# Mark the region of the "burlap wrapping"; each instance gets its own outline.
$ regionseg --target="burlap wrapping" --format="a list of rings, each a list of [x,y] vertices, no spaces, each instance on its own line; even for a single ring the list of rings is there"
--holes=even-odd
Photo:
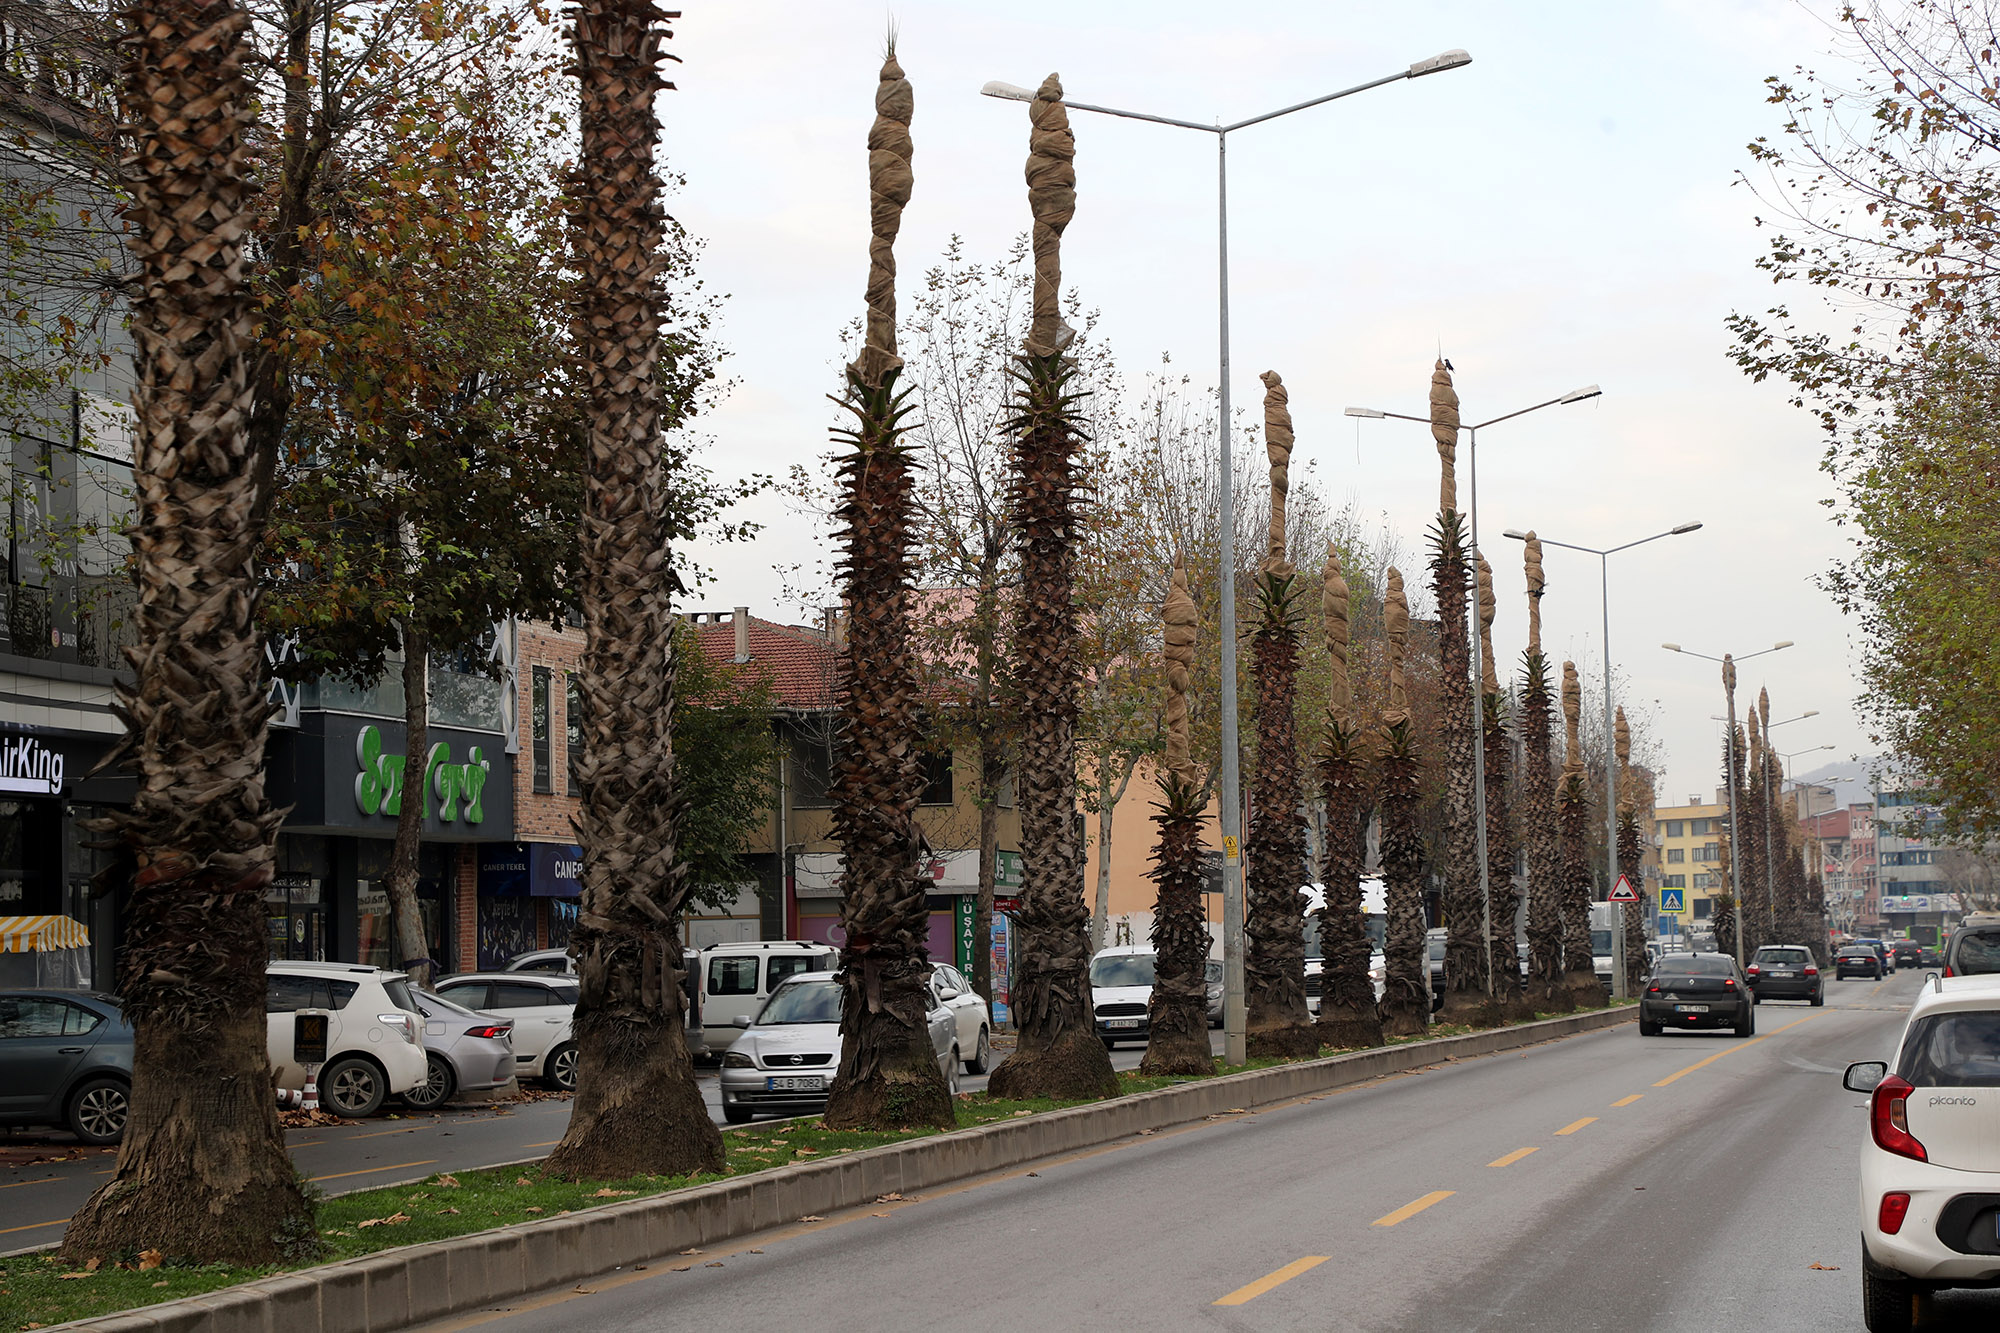
[[[1060,239],[1075,210],[1074,136],[1071,132],[1059,76],[1053,73],[1044,80],[1030,108],[1031,126],[1030,151],[1025,170],[1032,216],[1032,247],[1035,264],[1031,326],[1025,349],[1033,356],[1049,356],[1066,349],[1075,334],[1060,317],[1059,302],[1061,276]]]
[[[1435,362],[1430,391],[1431,428],[1441,461],[1440,510],[1446,512],[1456,512],[1455,458],[1457,437],[1460,427],[1459,400],[1454,388],[1451,373],[1441,359]]]
[[[1737,675],[1733,655],[1725,654],[1722,665],[1722,677],[1726,692],[1733,696],[1737,681]]]
[[[1567,735],[1564,777],[1582,776],[1585,771],[1581,755],[1580,740],[1581,686],[1577,670],[1573,662],[1565,661],[1563,669],[1562,699]]]
[[[1352,692],[1350,672],[1350,590],[1341,570],[1337,549],[1329,538],[1323,575],[1322,608],[1331,668],[1329,687],[1329,705],[1333,716],[1344,724],[1349,720],[1352,706]]]
[[[1525,539],[1525,562],[1529,609],[1528,649],[1531,654],[1539,654],[1541,649],[1541,615],[1540,606],[1546,587],[1542,545],[1536,533],[1530,530]]]
[[[1295,439],[1287,392],[1277,371],[1265,371],[1260,377],[1266,388],[1264,404],[1266,442],[1270,473],[1270,511],[1265,572],[1288,578],[1296,569],[1287,559],[1286,504],[1289,486],[1288,467]]]
[[[1197,608],[1189,592],[1184,567],[1177,563],[1163,607],[1165,673],[1167,690],[1165,713],[1166,745],[1166,766],[1168,771],[1184,778],[1192,778],[1188,712],[1190,673],[1195,659]]]
[[[1482,690],[1485,695],[1497,695],[1499,690],[1492,632],[1497,610],[1492,568],[1482,553],[1477,558],[1477,586],[1478,608],[1481,630],[1481,650]]]
[[[1391,725],[1408,721],[1410,717],[1404,671],[1404,662],[1409,632],[1409,613],[1402,575],[1392,566],[1388,571],[1385,598],[1385,632],[1388,644],[1389,684],[1388,705],[1384,712],[1384,721]]]
[[[1629,777],[1631,742],[1630,732],[1624,709],[1620,705],[1615,712],[1615,750],[1618,769],[1619,798],[1618,803],[1621,812],[1629,813],[1635,809],[1635,801]]]
[[[903,365],[897,353],[894,248],[904,208],[911,198],[913,145],[909,130],[913,114],[913,90],[891,48],[881,68],[876,96],[876,115],[868,137],[871,208],[870,268],[866,293],[867,308],[864,350],[852,367],[866,385],[879,386],[889,372]]]

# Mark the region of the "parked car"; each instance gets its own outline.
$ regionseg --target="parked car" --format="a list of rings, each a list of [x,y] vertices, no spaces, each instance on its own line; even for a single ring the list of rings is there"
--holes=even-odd
[[[1753,1005],[1768,999],[1805,1000],[1816,1007],[1824,1004],[1823,978],[1809,948],[1802,945],[1768,945],[1759,948],[1746,970]]]
[[[1918,966],[1922,968],[1931,968],[1942,969],[1944,962],[1944,955],[1942,949],[1932,946],[1925,946],[1922,951]]]
[[[1149,1035],[1148,1005],[1154,980],[1156,955],[1151,946],[1113,946],[1094,955],[1089,970],[1095,1027],[1106,1048],[1114,1048],[1120,1040],[1146,1040]]]
[[[574,959],[567,948],[552,948],[529,951],[515,956],[506,962],[504,971],[534,971],[575,975]]]
[[[1996,1245],[1994,1180],[2000,1169],[2000,1098],[1991,1095],[2000,1082],[2000,975],[1928,980],[1920,989],[1892,1059],[1850,1064],[1842,1081],[1847,1090],[1869,1094],[1870,1139],[1859,1152],[1863,1315],[1871,1333],[1911,1330],[1915,1295],[1929,1290],[2000,1283],[2000,1245]]]
[[[1428,967],[1432,990],[1432,1010],[1436,1011],[1442,1008],[1446,987],[1445,963],[1449,932],[1443,928],[1432,928],[1426,932]]]
[[[1895,942],[1892,948],[1892,955],[1895,966],[1899,968],[1920,966],[1922,947],[1916,940],[1904,939]]]
[[[1967,916],[1947,937],[1944,954],[1944,976],[1953,977],[2000,973],[2000,915],[1980,913]]]
[[[401,1094],[405,1105],[424,1112],[444,1105],[461,1092],[487,1090],[503,1086],[515,1078],[516,1059],[511,1040],[513,1021],[469,1010],[433,992],[412,987],[412,997],[423,1019],[427,1070],[426,1080]]]
[[[1642,1036],[1658,1036],[1667,1028],[1688,1029],[1731,1027],[1737,1037],[1749,1037],[1754,1031],[1754,1007],[1750,989],[1732,957],[1726,954],[1668,955],[1650,979],[1640,998],[1639,1030]]]
[[[1205,980],[1208,1024],[1211,1028],[1218,1029],[1223,1026],[1226,989],[1224,963],[1216,959],[1209,959],[1205,966]],[[1309,1003],[1314,1013],[1318,1013],[1318,1002],[1314,988],[1313,969],[1313,960],[1308,960],[1307,966]]]
[[[89,991],[32,988],[0,991],[0,1126],[54,1125],[64,1127],[85,1144],[100,1145],[118,1142],[128,1121],[134,1033],[114,996]]]
[[[1864,945],[1853,944],[1841,948],[1834,960],[1836,979],[1843,980],[1855,975],[1875,980],[1882,978],[1884,973],[1881,961],[1874,949]]]
[[[809,972],[832,971],[839,967],[839,950],[832,944],[811,941],[785,940],[720,943],[702,950],[690,974],[697,978],[694,1010],[688,1036],[691,1052],[698,1056],[715,1054],[732,1044],[743,1025],[737,1020],[753,1018],[784,979]]]
[[[1322,994],[1324,986],[1324,957],[1312,956],[1304,959],[1304,987],[1308,1012],[1316,1018],[1320,1011]]]
[[[573,1010],[578,998],[578,982],[572,977],[526,971],[464,974],[446,978],[435,987],[435,993],[459,1006],[513,1021],[512,1041],[516,1078],[536,1078],[561,1091],[574,1091],[576,1085],[577,1055],[572,1029]]]
[[[320,1101],[326,1110],[352,1119],[375,1115],[390,1096],[404,1094],[428,1078],[428,1063],[423,1043],[423,1019],[415,1004],[405,974],[366,965],[327,962],[275,961],[266,964],[267,1053],[279,1090],[303,1090],[306,1073],[294,1050],[296,1010],[315,1009],[329,1011],[327,1058],[315,1077]]]
[[[990,1039],[991,1020],[988,1002],[974,991],[969,980],[953,966],[946,964],[933,964],[931,987],[937,1001],[951,1010],[954,1016],[956,1043],[963,1057],[965,1072],[976,1075],[987,1073],[992,1063]]]
[[[729,1124],[745,1123],[758,1113],[807,1114],[824,1109],[840,1056],[842,992],[832,971],[795,974],[781,982],[754,1018],[738,1019],[743,1030],[723,1054],[719,1078],[724,1118]],[[940,1001],[928,1013],[928,1028],[947,1087],[956,1096],[961,1056],[954,1014]]]

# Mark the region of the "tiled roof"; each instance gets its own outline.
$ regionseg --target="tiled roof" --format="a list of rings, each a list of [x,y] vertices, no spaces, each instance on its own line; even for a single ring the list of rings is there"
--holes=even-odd
[[[832,707],[837,655],[824,635],[805,627],[783,625],[752,616],[749,621],[749,646],[752,665],[765,668],[772,674],[774,691],[782,707],[801,709],[823,709]],[[695,626],[705,658],[713,664],[726,665],[735,661],[735,626],[726,618],[719,622],[704,622]]]

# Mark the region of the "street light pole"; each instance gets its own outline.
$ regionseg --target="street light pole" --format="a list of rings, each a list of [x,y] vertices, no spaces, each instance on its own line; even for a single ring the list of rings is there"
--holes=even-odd
[[[1742,943],[1744,915],[1738,870],[1741,848],[1738,831],[1736,791],[1734,783],[1734,741],[1736,729],[1735,695],[1736,661],[1729,653],[1719,658],[1685,649],[1676,643],[1662,643],[1666,650],[1721,663],[1727,706],[1727,770],[1725,777],[1729,814],[1731,858],[1730,887],[1736,915],[1736,928],[1734,932],[1734,953],[1740,971],[1743,965]],[[1793,646],[1793,641],[1778,641],[1770,648],[1746,655],[1742,661]]]
[[[1064,99],[1067,108],[1215,134],[1218,152],[1219,444],[1221,524],[1220,615],[1220,820],[1224,854],[1223,909],[1225,1059],[1232,1065],[1247,1061],[1247,1019],[1244,965],[1244,897],[1241,867],[1242,810],[1237,705],[1237,640],[1235,596],[1233,473],[1231,419],[1227,206],[1227,137],[1229,133],[1374,88],[1468,65],[1472,59],[1464,50],[1454,49],[1412,64],[1403,71],[1230,124],[1211,125]],[[1034,91],[993,80],[982,87],[982,95],[1016,101],[1034,101]]]
[[[1487,861],[1486,799],[1483,736],[1483,692],[1481,688],[1482,628],[1476,594],[1470,603],[1469,662],[1474,761],[1475,837],[1482,910],[1482,924],[1487,994],[1493,995],[1496,988],[1492,957],[1493,930],[1490,877]],[[1601,389],[1593,383],[1560,396],[1465,428],[1468,435],[1469,519],[1469,548],[1475,572],[1479,555],[1477,497],[1477,435],[1480,430],[1550,406],[1574,403],[1601,396]],[[1350,405],[1345,411],[1346,416],[1368,419],[1394,419],[1430,424],[1430,418]]]
[[[1543,538],[1542,544],[1599,556],[1600,562],[1604,665],[1604,701],[1607,845],[1607,898],[1618,878],[1617,821],[1617,778],[1612,665],[1609,632],[1608,589],[1608,556],[1664,538],[1698,531],[1703,525],[1699,521],[1681,524],[1665,531],[1609,548],[1600,549]],[[1613,999],[1627,999],[1625,931],[1621,911],[1618,924],[1613,930]],[[1528,533],[1510,528],[1502,535],[1525,542]]]

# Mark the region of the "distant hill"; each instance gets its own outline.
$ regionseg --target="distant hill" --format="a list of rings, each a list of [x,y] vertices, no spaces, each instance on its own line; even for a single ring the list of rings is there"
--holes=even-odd
[[[1831,762],[1793,774],[1795,781],[1833,786],[1837,802],[1841,806],[1872,801],[1873,797],[1870,775],[1882,762],[1873,756],[1859,759]],[[1843,780],[1829,783],[1829,779],[1837,777]]]

